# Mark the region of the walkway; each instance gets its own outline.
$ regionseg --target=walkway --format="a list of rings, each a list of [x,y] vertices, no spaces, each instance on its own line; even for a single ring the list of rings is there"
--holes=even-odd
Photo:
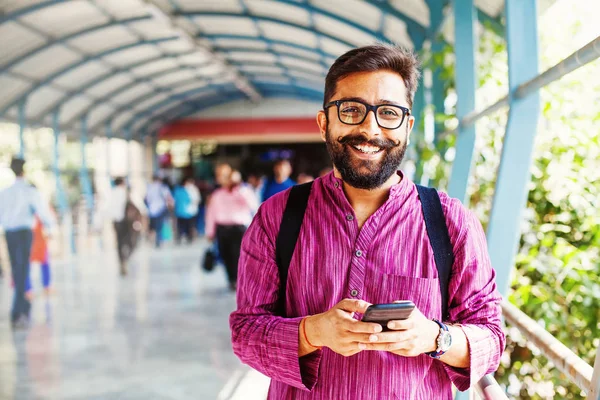
[[[56,264],[53,269],[55,293],[47,302],[39,288],[39,267],[32,270],[34,287],[38,288],[32,312],[32,325],[29,330],[12,333],[8,317],[12,292],[8,278],[0,279],[0,399],[64,399],[69,400],[144,399],[173,400],[196,399],[265,399],[267,379],[240,363],[231,350],[228,316],[235,306],[235,296],[226,290],[225,275],[222,268],[208,275],[200,271],[199,262],[203,243],[198,242],[192,247],[167,247],[158,251],[147,247],[140,248],[132,260],[130,275],[124,279],[119,278],[114,250]]]

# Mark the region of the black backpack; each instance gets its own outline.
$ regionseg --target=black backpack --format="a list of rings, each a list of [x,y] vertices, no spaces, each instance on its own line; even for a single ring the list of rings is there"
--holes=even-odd
[[[433,251],[438,274],[442,301],[442,320],[447,320],[448,314],[448,287],[450,275],[454,259],[453,251],[438,192],[432,188],[416,185],[421,204],[427,232]],[[276,257],[280,278],[280,286],[278,310],[278,315],[285,316],[286,290],[289,266],[294,252],[308,202],[313,182],[297,185],[291,189],[281,223],[276,242]]]

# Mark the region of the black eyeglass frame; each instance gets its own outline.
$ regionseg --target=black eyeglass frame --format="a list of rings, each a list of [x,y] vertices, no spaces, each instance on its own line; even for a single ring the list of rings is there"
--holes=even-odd
[[[365,120],[369,112],[373,111],[376,121],[379,127],[383,129],[395,130],[401,127],[406,117],[411,115],[411,111],[409,108],[398,105],[392,104],[387,104],[371,105],[362,101],[351,99],[346,100],[335,100],[328,103],[324,105],[324,110],[326,110],[332,106],[335,105],[337,109],[338,120],[342,123],[348,125],[361,125]],[[343,121],[340,115],[340,104],[345,102],[350,102],[357,103],[361,104],[366,107],[366,112],[361,121],[357,123],[350,123]],[[392,107],[399,108],[402,112],[402,118],[398,126],[394,128],[390,128],[382,126],[378,120],[377,111],[379,107]]]

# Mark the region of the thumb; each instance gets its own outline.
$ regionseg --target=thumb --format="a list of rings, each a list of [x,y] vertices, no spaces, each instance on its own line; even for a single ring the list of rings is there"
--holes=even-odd
[[[356,312],[360,313],[364,313],[370,304],[366,301],[355,299],[345,299],[336,304],[335,308],[352,313]]]

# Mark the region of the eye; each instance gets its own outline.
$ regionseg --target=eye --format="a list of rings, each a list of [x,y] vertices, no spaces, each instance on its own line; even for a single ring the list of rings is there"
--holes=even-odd
[[[389,107],[382,107],[380,108],[379,109],[379,114],[386,117],[397,117],[399,116],[399,112],[395,108]]]
[[[352,106],[346,106],[348,107],[344,107],[341,111],[344,113],[358,113],[359,111],[360,110],[356,107]]]

